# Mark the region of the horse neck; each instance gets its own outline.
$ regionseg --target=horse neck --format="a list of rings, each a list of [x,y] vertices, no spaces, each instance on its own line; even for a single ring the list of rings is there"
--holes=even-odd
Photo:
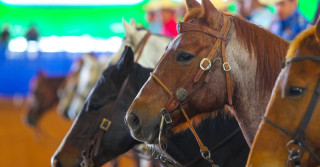
[[[226,53],[227,59],[231,65],[232,69],[230,73],[234,88],[233,103],[235,110],[232,114],[237,120],[247,142],[250,147],[253,141],[255,135],[257,131],[259,125],[261,121],[261,117],[264,113],[269,100],[270,96],[272,90],[262,90],[262,92],[255,86],[262,83],[262,81],[259,81],[256,75],[257,62],[256,55],[252,55],[251,58],[247,49],[238,41],[237,36],[235,31],[232,32],[231,37],[228,45],[226,49]]]
[[[144,47],[142,52],[140,58],[137,63],[146,68],[153,68],[155,67],[162,56],[164,52],[166,47],[168,44],[168,43],[173,39],[162,36],[156,35],[152,34],[154,35],[151,35]]]

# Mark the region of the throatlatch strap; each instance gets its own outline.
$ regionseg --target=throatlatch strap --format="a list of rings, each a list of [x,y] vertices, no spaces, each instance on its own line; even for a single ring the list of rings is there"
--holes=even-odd
[[[226,75],[227,88],[228,100],[229,105],[232,106],[233,104],[232,100],[233,92],[233,87],[231,81],[230,72],[228,72],[232,69],[231,68],[228,62],[227,61],[225,53],[225,41],[222,41],[222,55],[223,63],[224,61],[223,67],[225,71]]]

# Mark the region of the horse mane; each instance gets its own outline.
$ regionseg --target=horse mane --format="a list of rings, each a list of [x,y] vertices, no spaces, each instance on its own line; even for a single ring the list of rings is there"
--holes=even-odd
[[[242,45],[246,47],[250,54],[250,58],[252,59],[252,53],[256,56],[257,61],[256,76],[257,77],[256,82],[256,86],[263,96],[265,90],[272,90],[276,79],[281,69],[281,60],[285,57],[288,47],[288,42],[276,35],[275,35],[268,31],[258,26],[240,18],[236,16],[232,16],[234,22],[238,40],[242,43]],[[257,86],[258,81],[262,81],[261,82]]]
[[[252,59],[254,54],[257,62],[256,75],[256,89],[263,93],[259,96],[264,96],[266,91],[272,90],[273,86],[281,68],[281,60],[285,57],[288,46],[288,42],[276,35],[256,25],[236,16],[225,14],[230,17],[235,25],[235,29],[237,34],[237,38],[244,47],[248,50],[250,55],[250,59]],[[201,22],[203,22],[203,13],[201,8],[195,8],[187,12],[184,21],[196,19],[200,19]]]
[[[296,37],[291,43],[288,50],[286,58],[292,58],[295,54],[295,53],[298,49],[299,48],[303,45],[304,45],[310,50],[313,50],[317,52],[318,53],[320,53],[319,43],[318,43],[317,39],[315,36],[316,28],[317,27],[313,26],[312,27],[302,32],[297,36]],[[317,41],[317,42],[313,42],[313,41]],[[304,44],[308,44],[306,45]]]

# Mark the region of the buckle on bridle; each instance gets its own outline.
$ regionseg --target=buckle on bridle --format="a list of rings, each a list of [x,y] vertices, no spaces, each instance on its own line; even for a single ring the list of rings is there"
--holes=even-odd
[[[223,69],[226,73],[227,72],[231,71],[231,67],[229,63],[230,62],[224,62],[223,65]],[[228,67],[226,67],[227,64]]]
[[[203,58],[200,63],[200,67],[203,71],[207,71],[211,68],[212,64],[210,59],[206,58]],[[205,67],[203,67],[203,64],[206,62],[208,62],[208,65]]]
[[[210,151],[206,146],[205,149],[201,149],[200,151],[203,158],[207,160],[211,159],[211,152]]]
[[[111,121],[105,118],[104,117],[100,125],[100,128],[105,131],[109,131],[108,130],[111,124]]]
[[[172,123],[172,119],[169,113],[167,113],[163,115],[164,119],[167,124]]]
[[[160,112],[162,115],[164,119],[167,124],[172,123],[172,119],[169,113],[166,113],[166,108],[162,108]]]
[[[295,152],[301,154],[302,152],[301,153],[302,147],[300,143],[297,144],[297,142],[296,144],[294,140],[290,140],[287,144],[286,147],[288,152],[290,153]]]

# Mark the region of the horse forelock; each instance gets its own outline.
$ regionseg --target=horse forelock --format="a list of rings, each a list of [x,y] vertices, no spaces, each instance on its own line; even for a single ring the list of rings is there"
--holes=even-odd
[[[202,12],[200,11],[202,11],[201,8],[194,8],[192,9],[186,13],[185,17],[183,19],[184,22],[188,22],[187,21],[195,19],[199,19],[200,17]]]

